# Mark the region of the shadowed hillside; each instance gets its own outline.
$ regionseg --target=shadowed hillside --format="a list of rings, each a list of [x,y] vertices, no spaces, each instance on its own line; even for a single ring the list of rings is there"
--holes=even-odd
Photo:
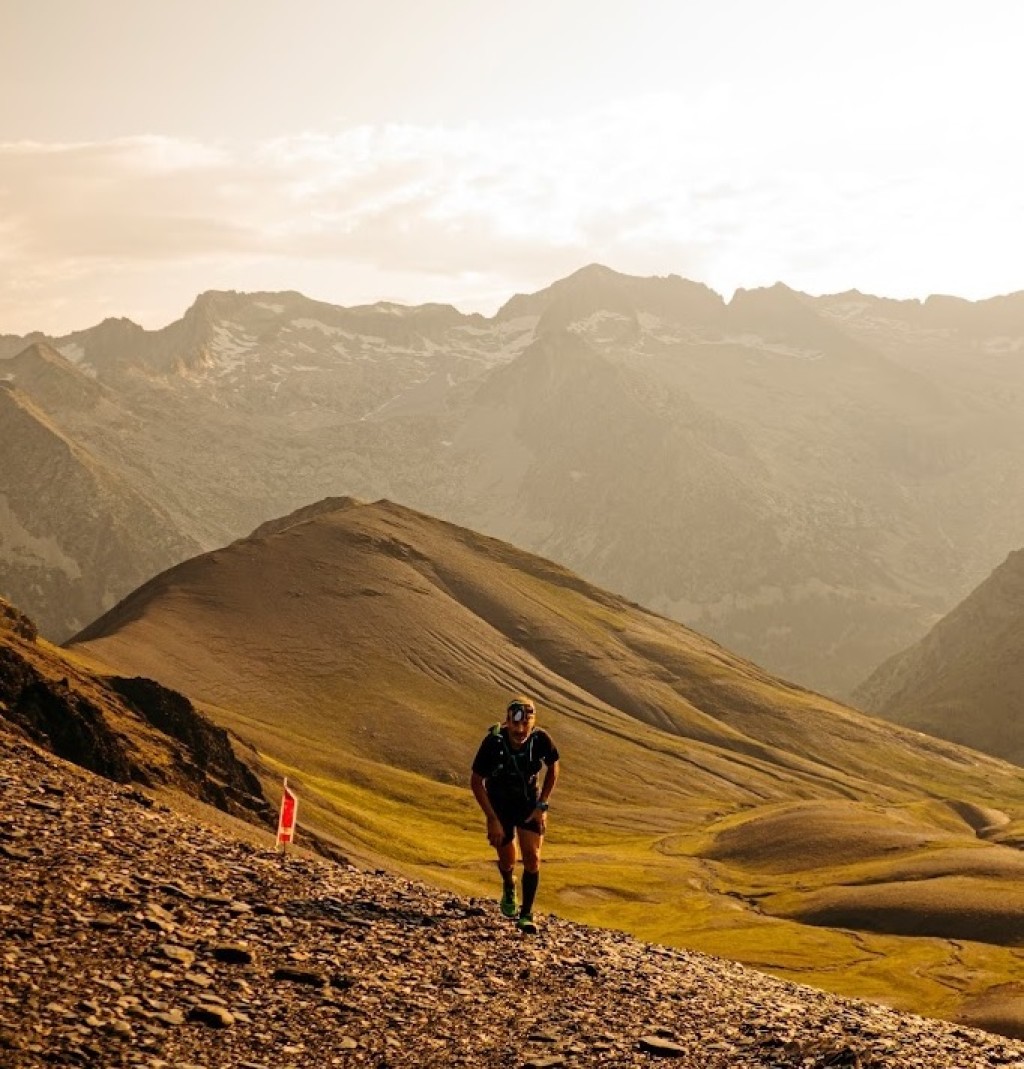
[[[855,700],[866,709],[895,722],[990,753],[1024,766],[1024,549],[1012,553],[1000,567],[917,644],[885,662],[855,691]]]
[[[77,661],[39,638],[34,622],[0,598],[0,719],[61,757],[113,780],[178,792],[250,821],[269,822],[272,808],[263,797],[253,752],[240,757],[228,733],[199,714],[187,698],[147,678],[96,677]]]
[[[114,593],[133,588],[171,560],[179,560],[200,551],[200,543],[178,532],[166,511],[137,490],[133,481],[64,434],[24,391],[0,380],[0,568],[0,593],[16,604],[36,606],[32,614],[45,634],[67,636],[94,617],[98,604],[109,608],[115,601]],[[100,416],[110,418],[111,408],[100,404],[101,393],[97,385],[61,357],[40,345],[7,362],[19,369],[26,385],[54,406],[59,398],[76,410],[96,405]]]
[[[512,690],[532,693],[564,756],[564,778],[556,798],[541,906],[671,943],[700,947],[838,990],[872,994],[936,1014],[953,1015],[974,995],[1008,980],[1019,966],[1016,927],[1023,912],[1021,854],[978,837],[977,815],[999,809],[1011,839],[1024,815],[1024,787],[1018,770],[986,756],[867,717],[773,677],[691,630],[588,584],[565,569],[491,539],[395,505],[337,498],[265,526],[251,537],[162,573],[77,637],[73,651],[117,671],[148,675],[188,692],[209,714],[257,746],[266,761],[302,784],[305,819],[341,842],[347,854],[463,890],[488,891],[495,880],[478,813],[465,785],[472,753]],[[957,880],[958,918],[917,896],[912,881],[922,873]],[[971,902],[990,912],[1001,891],[994,927],[976,924]],[[879,887],[908,906],[904,913],[877,905]],[[846,897],[836,904],[826,897],[841,886]]]

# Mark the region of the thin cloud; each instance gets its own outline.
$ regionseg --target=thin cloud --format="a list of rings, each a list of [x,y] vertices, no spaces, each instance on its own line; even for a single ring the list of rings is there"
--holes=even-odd
[[[596,259],[631,273],[686,274],[723,291],[779,281],[813,291],[859,287],[901,296],[938,289],[976,296],[1008,289],[1024,236],[1024,188],[1018,164],[992,143],[984,167],[952,159],[947,144],[901,137],[903,115],[872,129],[808,110],[803,128],[776,118],[770,91],[736,119],[736,101],[721,87],[704,98],[649,97],[557,121],[514,122],[501,127],[398,124],[359,125],[332,135],[311,133],[254,144],[204,143],[156,136],[62,145],[22,142],[0,146],[0,260],[19,283],[0,295],[0,331],[55,331],[88,324],[90,311],[127,314],[157,326],[177,316],[194,293],[210,287],[300,289],[345,304],[386,296],[411,302],[442,299],[482,308]]]

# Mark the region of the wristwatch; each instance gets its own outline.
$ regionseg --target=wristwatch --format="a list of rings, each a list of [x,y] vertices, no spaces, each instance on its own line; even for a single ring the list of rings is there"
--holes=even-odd
[[[542,801],[538,801],[536,804],[536,808],[542,812],[547,812],[549,809],[549,803]]]

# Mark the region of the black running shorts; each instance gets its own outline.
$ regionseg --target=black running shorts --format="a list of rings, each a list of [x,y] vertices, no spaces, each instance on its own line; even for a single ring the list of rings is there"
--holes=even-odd
[[[502,802],[495,802],[492,798],[492,805],[504,829],[504,838],[501,845],[506,846],[513,841],[516,828],[521,828],[536,834],[543,834],[542,830],[537,821],[528,819],[536,808],[536,801],[520,802],[513,804]]]

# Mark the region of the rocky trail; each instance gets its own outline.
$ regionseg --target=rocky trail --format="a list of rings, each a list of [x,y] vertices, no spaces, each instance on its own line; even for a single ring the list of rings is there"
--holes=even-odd
[[[195,822],[133,786],[117,785],[54,757],[0,724],[0,1066],[10,1069],[57,1065],[191,1069],[282,1069],[337,1066],[412,1067],[699,1066],[703,1069],[850,1067],[1024,1067],[1024,1043],[821,993],[699,954],[645,944],[623,934],[545,917],[537,937],[522,936],[500,917],[493,902],[460,898],[380,872],[368,872],[301,852],[284,862],[270,849]]]

